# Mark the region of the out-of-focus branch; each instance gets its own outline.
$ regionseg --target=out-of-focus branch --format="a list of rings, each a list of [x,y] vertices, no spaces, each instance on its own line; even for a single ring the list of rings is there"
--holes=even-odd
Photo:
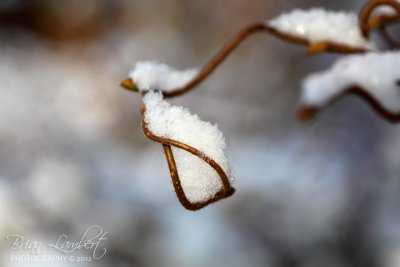
[[[359,17],[359,26],[362,33],[367,39],[371,30],[371,29],[379,27],[379,26],[388,22],[400,19],[400,3],[394,0],[372,0],[366,3],[360,12]],[[378,15],[372,18],[371,16],[374,10],[380,6],[389,6],[395,9],[396,15],[391,16],[385,15]]]
[[[381,104],[376,98],[369,93],[364,88],[356,86],[350,87],[342,93],[331,99],[327,105],[324,105],[324,109],[328,106],[333,104],[343,97],[350,95],[355,95],[360,97],[368,103],[380,116],[384,118],[388,121],[392,123],[400,123],[400,113],[395,113],[388,110],[384,107]],[[322,107],[306,106],[302,106],[298,109],[297,114],[298,118],[302,121],[306,121],[314,117],[319,111]]]

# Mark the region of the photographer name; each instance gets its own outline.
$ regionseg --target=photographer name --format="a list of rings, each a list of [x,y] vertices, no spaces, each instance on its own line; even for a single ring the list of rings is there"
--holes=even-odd
[[[106,249],[101,243],[108,239],[106,238],[107,232],[104,232],[102,228],[98,224],[90,227],[83,233],[81,238],[77,241],[71,241],[67,234],[61,234],[55,242],[47,245],[49,249],[57,251],[64,254],[70,254],[78,250],[85,250],[92,251],[92,255],[93,259],[99,259],[103,257],[106,253]],[[41,250],[46,247],[42,242],[31,240],[25,238],[21,235],[7,235],[7,240],[11,242],[10,246],[10,250],[29,251],[33,254],[39,254],[44,251]]]

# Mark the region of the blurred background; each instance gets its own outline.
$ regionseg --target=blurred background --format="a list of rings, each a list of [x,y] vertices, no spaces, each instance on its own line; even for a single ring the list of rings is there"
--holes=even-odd
[[[0,266],[183,266],[360,267],[400,267],[400,127],[386,122],[376,115],[367,104],[355,97],[343,99],[311,122],[302,125],[295,118],[301,80],[307,73],[329,67],[339,55],[304,56],[305,48],[286,43],[264,34],[252,36],[207,80],[196,91],[171,101],[189,108],[205,120],[217,123],[227,139],[228,155],[234,168],[236,195],[196,212],[185,211],[175,196],[161,146],[146,139],[140,129],[140,96],[119,88],[119,82],[126,77],[134,62],[140,60],[156,60],[181,68],[201,66],[236,32],[248,23],[267,19],[297,7],[305,8],[320,6],[335,10],[359,10],[364,1],[270,0],[152,0],[57,0],[0,0]],[[54,243],[62,233],[76,242],[91,225],[99,225],[107,235],[101,246],[107,249],[106,255],[95,262],[12,262],[9,235],[17,235],[46,244]],[[82,255],[91,256],[93,251],[79,250]],[[20,249],[20,254],[33,254]]]

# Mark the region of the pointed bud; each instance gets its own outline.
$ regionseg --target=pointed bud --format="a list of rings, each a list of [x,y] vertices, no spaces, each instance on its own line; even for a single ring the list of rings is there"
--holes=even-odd
[[[122,87],[130,91],[138,92],[139,90],[136,85],[131,78],[128,78],[124,80],[120,83],[121,87]]]

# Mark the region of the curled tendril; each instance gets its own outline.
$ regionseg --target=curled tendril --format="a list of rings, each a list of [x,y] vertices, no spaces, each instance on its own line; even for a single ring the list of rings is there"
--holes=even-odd
[[[283,33],[268,25],[264,22],[259,22],[248,25],[231,38],[219,52],[213,56],[194,78],[188,83],[181,87],[171,90],[166,91],[161,88],[157,88],[154,90],[160,90],[165,98],[169,98],[181,95],[193,89],[209,76],[242,42],[254,33],[265,32],[285,41],[297,44],[308,46],[307,53],[312,54],[323,52],[334,52],[347,54],[354,53],[363,53],[367,51],[366,49],[355,47],[345,45],[329,41],[325,41],[312,43],[305,38],[300,37]],[[132,91],[138,91],[133,79],[129,78],[121,82],[121,86]],[[145,93],[146,91],[141,92]]]
[[[187,210],[197,210],[217,201],[229,197],[236,191],[231,185],[226,174],[219,164],[195,148],[183,143],[170,139],[157,136],[149,130],[144,119],[144,114],[146,109],[143,104],[141,108],[142,117],[141,122],[143,132],[147,138],[162,145],[168,164],[174,188],[180,202]],[[285,41],[301,45],[308,46],[307,53],[311,54],[323,52],[333,52],[346,54],[357,53],[364,53],[368,51],[367,49],[345,45],[332,41],[311,42],[305,38],[285,33],[276,29],[264,22],[259,22],[248,25],[237,33],[225,44],[221,50],[212,57],[192,80],[183,86],[167,91],[160,88],[153,88],[153,90],[161,92],[165,98],[175,97],[186,93],[194,88],[213,73],[218,66],[245,40],[253,34],[261,32],[268,33],[276,37]],[[220,178],[222,185],[221,190],[208,200],[203,202],[190,202],[186,196],[182,187],[173,152],[172,147],[182,149],[201,159],[214,169]],[[362,9],[359,15],[359,27],[363,36],[367,39],[371,30],[378,27],[386,41],[393,46],[398,46],[390,37],[387,33],[385,27],[385,23],[400,19],[400,3],[394,0],[370,0]],[[377,113],[390,122],[395,123],[400,123],[400,113],[394,113],[385,108],[381,103],[364,88],[356,86],[351,86],[328,102],[329,106],[341,98],[346,95],[355,95],[365,100]],[[299,108],[297,114],[300,120],[304,121],[310,119],[318,112],[321,107],[307,106],[306,105]],[[143,97],[148,91],[144,90],[140,90],[132,79],[128,78],[121,82],[122,87],[131,91],[140,92]],[[383,14],[372,16],[373,11],[378,7],[384,5],[390,6],[396,10],[396,15],[391,15]],[[396,84],[400,87],[400,80],[396,80]]]
[[[147,138],[155,142],[162,144],[166,158],[169,167],[170,173],[175,191],[180,202],[186,209],[191,210],[197,210],[202,208],[221,199],[229,197],[235,192],[235,189],[232,187],[226,174],[219,164],[212,159],[208,157],[203,153],[195,148],[183,143],[170,139],[154,135],[148,128],[144,118],[145,106],[143,105],[141,109],[142,115],[142,128],[143,132]],[[180,180],[174,156],[172,150],[171,146],[173,146],[184,150],[200,158],[216,171],[222,183],[222,189],[211,198],[204,202],[199,202],[193,203],[188,200],[183,190]]]
[[[362,33],[365,38],[368,38],[370,33],[371,29],[379,27],[384,24],[395,20],[400,19],[400,3],[394,0],[372,0],[366,3],[360,12],[359,17],[359,26]],[[371,16],[374,10],[380,6],[389,6],[395,9],[397,15],[378,15],[372,18]]]

